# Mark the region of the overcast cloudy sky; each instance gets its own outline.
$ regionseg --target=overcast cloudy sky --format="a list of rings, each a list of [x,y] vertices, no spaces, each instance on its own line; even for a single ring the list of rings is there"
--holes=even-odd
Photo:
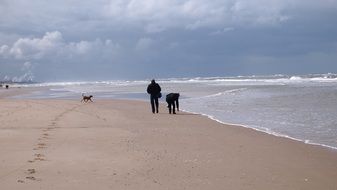
[[[337,0],[175,0],[56,0],[52,1],[40,0],[0,0],[0,80],[16,78],[16,80],[33,78],[38,81],[91,80],[131,79],[177,77],[254,75],[282,73],[287,74],[322,73],[337,73]]]

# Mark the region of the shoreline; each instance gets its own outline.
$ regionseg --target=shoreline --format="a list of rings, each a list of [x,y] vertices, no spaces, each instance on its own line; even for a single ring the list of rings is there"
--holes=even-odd
[[[225,122],[215,118],[214,116],[206,114],[195,112],[185,110],[181,110],[188,113],[196,114],[207,117],[207,118],[217,122],[224,125],[228,125],[240,127],[247,129],[249,129],[269,135],[276,137],[282,138],[295,141],[298,142],[309,145],[318,146],[324,148],[332,149],[337,151],[337,147],[327,145],[318,143],[310,142],[306,142],[311,140],[304,140],[296,138],[286,135],[280,133],[274,132],[273,131],[269,132],[268,131],[252,127],[243,124],[231,123]]]
[[[180,112],[176,115],[170,115],[161,103],[160,114],[152,114],[148,103],[135,100],[98,100],[93,103],[83,103],[73,100],[22,100],[0,99],[0,103],[3,108],[0,114],[0,121],[5,124],[0,127],[0,137],[3,147],[0,151],[0,159],[3,163],[0,167],[0,180],[4,189],[90,189],[94,188],[105,189],[221,189],[275,189],[337,189],[337,164],[337,152],[333,150],[311,145],[285,138],[280,138],[251,129],[223,124],[202,115]]]
[[[241,124],[235,123],[228,123],[228,122],[217,119],[213,116],[208,114],[195,112],[182,109],[182,111],[189,113],[196,114],[207,117],[207,118],[217,122],[221,124],[235,126],[253,130],[256,131],[276,137],[279,137],[299,142],[310,145],[317,146],[324,148],[332,149],[337,151],[337,147],[332,146],[319,143],[311,142],[309,141],[311,140],[303,139],[299,139],[291,136],[276,132],[255,128],[248,125]],[[13,87],[10,89],[2,89],[6,92],[7,91],[8,92],[4,95],[0,93],[0,99],[3,98],[15,99],[22,100],[74,100],[76,101],[77,99],[73,97],[63,98],[24,98],[26,97],[13,98],[16,96],[20,96],[37,91],[41,91],[41,87],[44,91],[46,89],[50,90],[50,87],[43,87],[37,86],[39,87]],[[124,100],[129,101],[127,100],[134,101],[147,102],[149,101],[141,98],[116,98],[111,97],[113,98],[102,98],[98,100]],[[163,105],[161,106],[166,108],[166,104],[164,100],[158,102]]]

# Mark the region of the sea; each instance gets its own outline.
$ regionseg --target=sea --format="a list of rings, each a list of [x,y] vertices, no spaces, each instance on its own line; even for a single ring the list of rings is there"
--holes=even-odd
[[[168,78],[155,80],[161,85],[163,97],[160,101],[165,103],[165,95],[172,92],[180,93],[180,108],[185,111],[204,115],[221,123],[230,124],[235,124],[239,127],[247,127],[273,135],[296,140],[311,144],[337,149],[337,74],[330,73],[326,74],[316,74],[292,76],[279,74],[278,75],[258,76],[212,77],[178,78]],[[20,87],[45,87],[40,90],[32,93],[15,97],[13,98],[60,99],[78,99],[80,100],[82,93],[94,95],[94,99],[128,99],[145,101],[149,101],[149,97],[145,90],[150,81],[150,80],[127,80],[93,81],[61,82],[45,83],[15,84]],[[160,110],[166,109],[166,107],[161,107]]]

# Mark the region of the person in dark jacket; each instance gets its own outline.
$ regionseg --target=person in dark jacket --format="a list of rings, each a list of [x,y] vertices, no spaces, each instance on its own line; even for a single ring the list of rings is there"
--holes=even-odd
[[[160,99],[161,95],[161,88],[158,83],[156,83],[154,79],[153,79],[149,85],[148,85],[147,89],[147,93],[150,94],[150,98],[152,110],[153,113],[155,113],[155,110],[157,114],[158,112],[159,105],[158,100],[159,97]]]
[[[168,104],[169,111],[170,115],[172,110],[174,115],[175,113],[176,115],[175,108],[176,107],[177,107],[177,111],[179,111],[179,101],[178,101],[180,94],[178,93],[170,93],[166,95],[166,101]],[[172,108],[173,106],[173,110]]]

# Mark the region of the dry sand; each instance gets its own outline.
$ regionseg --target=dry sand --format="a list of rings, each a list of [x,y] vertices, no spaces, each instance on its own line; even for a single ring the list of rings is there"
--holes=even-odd
[[[290,140],[276,137],[245,128],[220,124],[203,116],[180,112],[176,115],[170,115],[162,104],[160,114],[151,114],[149,104],[138,101],[110,100],[99,100],[92,103],[83,103],[73,100],[24,100],[0,99],[0,190],[13,190],[17,189],[32,190],[40,189],[47,190],[72,190],[76,189],[87,190],[124,189],[147,190],[157,190],[164,189],[173,190],[188,189],[195,190],[221,189],[232,190],[250,189],[267,190],[312,189],[337,190],[337,151]]]

